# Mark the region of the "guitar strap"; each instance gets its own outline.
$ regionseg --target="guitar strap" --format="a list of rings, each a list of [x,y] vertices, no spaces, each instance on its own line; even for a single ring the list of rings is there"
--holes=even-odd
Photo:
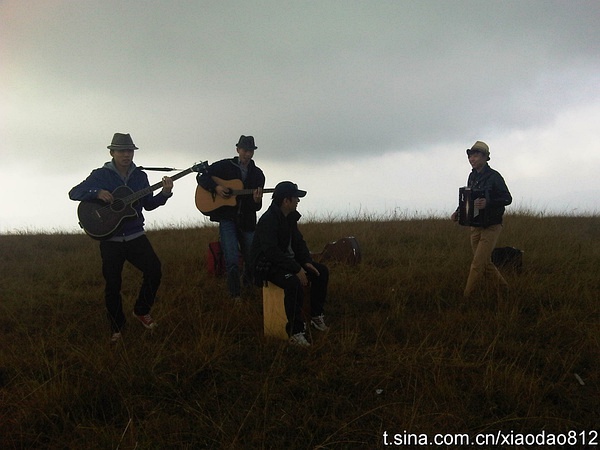
[[[173,171],[180,171],[184,169],[171,168],[167,167],[150,167],[138,166],[138,168],[142,170],[157,171],[162,171],[166,172]]]

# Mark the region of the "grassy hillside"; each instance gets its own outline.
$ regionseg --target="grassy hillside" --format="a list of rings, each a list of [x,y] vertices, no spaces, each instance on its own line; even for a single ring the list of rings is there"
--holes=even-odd
[[[320,251],[327,242],[354,235],[362,247],[363,262],[358,266],[331,265],[330,297],[326,312],[331,329],[326,335],[313,332],[314,345],[308,351],[262,337],[262,308],[260,292],[250,292],[240,308],[230,304],[223,279],[215,279],[206,273],[205,256],[208,242],[217,238],[216,227],[150,231],[149,235],[163,263],[164,279],[153,314],[160,326],[153,333],[130,321],[121,343],[111,346],[104,308],[98,243],[83,235],[0,235],[0,440],[3,448],[142,449],[191,448],[383,448],[383,434],[423,433],[432,438],[436,433],[467,434],[506,432],[560,433],[598,430],[600,387],[600,217],[549,217],[521,214],[508,216],[498,245],[524,249],[524,273],[504,273],[512,288],[508,300],[500,301],[483,293],[479,299],[465,304],[461,297],[470,259],[467,230],[441,218],[387,221],[356,220],[302,223],[302,229],[312,251]],[[140,280],[139,272],[126,266],[124,281],[125,305],[131,310]]]

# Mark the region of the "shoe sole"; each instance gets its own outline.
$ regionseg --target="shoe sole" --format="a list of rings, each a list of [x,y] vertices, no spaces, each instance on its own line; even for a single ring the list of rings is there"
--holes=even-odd
[[[318,326],[312,321],[311,322],[311,326],[313,326],[316,330],[324,332],[329,330],[329,327],[325,326],[325,328],[322,328]]]

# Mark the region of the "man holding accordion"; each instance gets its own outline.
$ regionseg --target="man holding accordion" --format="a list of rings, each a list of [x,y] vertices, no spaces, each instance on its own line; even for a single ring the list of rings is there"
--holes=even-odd
[[[485,281],[493,282],[499,292],[508,290],[508,284],[492,262],[491,256],[502,229],[502,222],[505,206],[510,205],[512,201],[512,197],[501,174],[489,166],[490,154],[488,144],[478,140],[471,148],[466,150],[473,171],[468,176],[467,186],[459,189],[459,206],[450,218],[458,223],[470,227],[470,240],[473,253],[473,258],[464,292],[464,298],[471,298],[479,285]]]

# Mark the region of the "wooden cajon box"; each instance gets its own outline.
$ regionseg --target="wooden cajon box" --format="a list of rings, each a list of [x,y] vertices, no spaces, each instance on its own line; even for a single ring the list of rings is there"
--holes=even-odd
[[[267,336],[285,340],[289,338],[286,331],[287,317],[285,312],[284,297],[284,290],[278,286],[272,283],[268,283],[263,288],[263,307],[264,335]],[[310,318],[310,288],[304,287],[303,315],[303,319],[306,323]]]
[[[263,287],[263,309],[264,331],[265,337],[272,337],[280,339],[288,339],[286,328],[287,320],[285,312],[284,299],[284,290],[272,283],[267,283],[267,285]]]

